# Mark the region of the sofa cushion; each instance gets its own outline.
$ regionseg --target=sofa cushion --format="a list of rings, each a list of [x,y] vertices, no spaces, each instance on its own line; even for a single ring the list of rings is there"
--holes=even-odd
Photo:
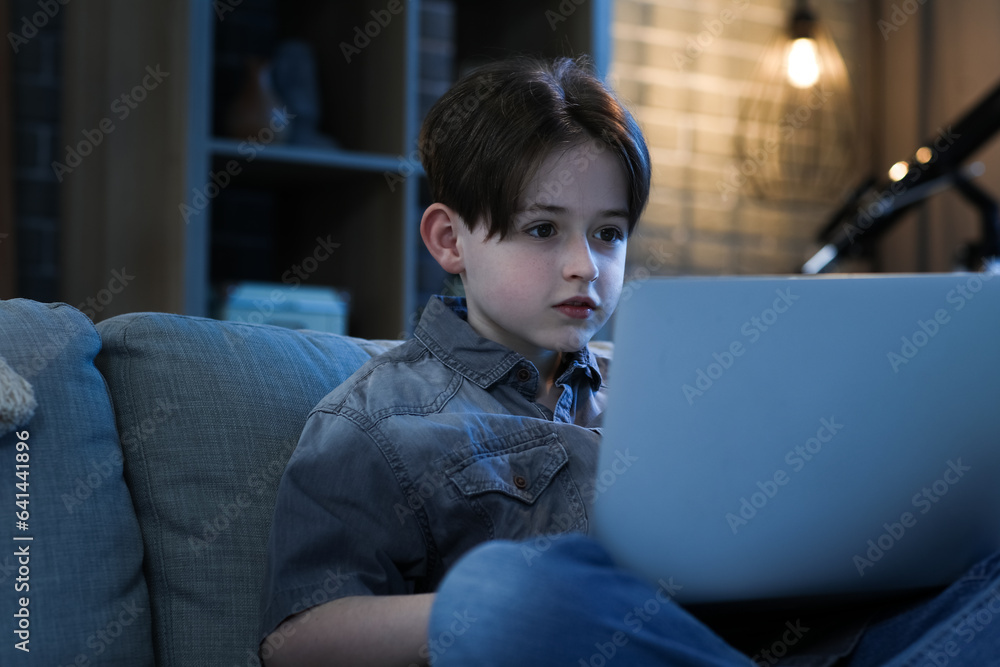
[[[102,377],[93,364],[101,341],[89,319],[71,306],[15,299],[0,302],[0,352],[11,368],[32,385],[37,406],[31,421],[0,437],[0,497],[3,501],[3,519],[0,523],[0,587],[4,592],[0,665],[153,665],[150,604],[142,570],[143,548],[137,519],[122,473],[122,456],[111,403]],[[27,530],[18,530],[13,513],[26,511]],[[26,618],[12,618],[21,611],[21,598],[27,599]],[[24,623],[29,634],[18,638],[13,631]],[[26,492],[25,505],[15,506],[16,494]],[[30,654],[15,647],[25,637]],[[28,465],[19,479],[16,464]],[[26,550],[23,558],[14,553]]]
[[[146,550],[146,573],[152,601],[154,640],[160,667],[200,665],[256,665],[257,635],[266,546],[278,482],[311,408],[370,357],[356,339],[314,332],[299,332],[276,327],[163,314],[143,313],[115,317],[97,325],[105,344],[97,360],[111,391],[125,454],[125,475],[134,496]]]

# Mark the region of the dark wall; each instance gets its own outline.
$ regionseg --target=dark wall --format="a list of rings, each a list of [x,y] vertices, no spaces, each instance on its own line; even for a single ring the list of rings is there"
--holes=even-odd
[[[11,57],[13,121],[13,147],[15,210],[18,268],[16,295],[45,302],[58,300],[59,240],[59,193],[58,182],[51,166],[61,149],[62,37],[62,6],[58,1],[47,3],[53,16],[44,13],[37,0],[10,0],[9,30],[18,37],[12,41],[8,36],[3,47],[12,49]]]

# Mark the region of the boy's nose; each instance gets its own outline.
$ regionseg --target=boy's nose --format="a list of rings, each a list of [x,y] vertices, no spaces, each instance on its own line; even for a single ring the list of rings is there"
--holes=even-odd
[[[572,241],[567,249],[567,255],[564,266],[564,274],[567,280],[581,280],[587,282],[592,282],[597,279],[599,272],[588,238],[579,238]]]

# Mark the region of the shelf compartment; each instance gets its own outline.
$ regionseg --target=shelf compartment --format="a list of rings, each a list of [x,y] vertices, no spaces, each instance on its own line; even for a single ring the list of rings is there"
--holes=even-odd
[[[312,183],[282,183],[266,188],[236,180],[214,200],[210,247],[210,282],[214,309],[228,284],[248,280],[290,284],[329,286],[346,291],[351,296],[349,332],[353,335],[376,338],[396,338],[402,331],[404,264],[406,244],[403,239],[404,229],[399,225],[406,205],[403,191],[388,192],[381,175],[368,172],[338,172],[320,187]]]

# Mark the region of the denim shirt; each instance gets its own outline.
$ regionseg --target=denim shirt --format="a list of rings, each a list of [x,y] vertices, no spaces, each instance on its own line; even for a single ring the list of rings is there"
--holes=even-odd
[[[556,384],[563,389],[554,412],[534,401],[540,379],[536,367],[520,354],[478,335],[467,322],[464,299],[433,296],[423,314],[412,339],[372,359],[314,408],[281,480],[269,544],[261,630],[262,639],[288,616],[340,597],[432,592],[459,557],[477,544],[492,539],[524,540],[536,536],[588,530],[587,508],[593,498],[607,362],[586,349],[565,356]]]

